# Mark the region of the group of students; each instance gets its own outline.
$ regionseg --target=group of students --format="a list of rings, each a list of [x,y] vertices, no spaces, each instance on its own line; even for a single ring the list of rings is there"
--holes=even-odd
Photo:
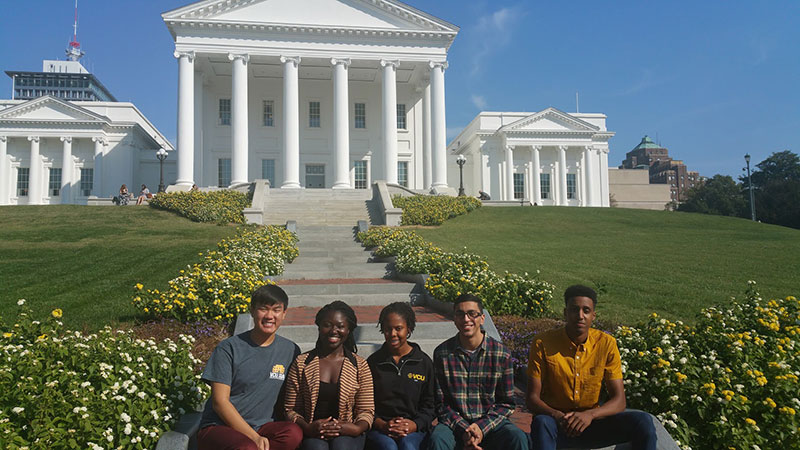
[[[454,303],[453,317],[458,333],[435,348],[433,360],[409,339],[417,322],[409,303],[391,303],[381,311],[378,324],[386,342],[366,360],[358,355],[354,335],[357,324],[356,314],[344,301],[334,301],[320,309],[314,318],[319,332],[314,349],[301,354],[297,344],[276,334],[287,313],[288,297],[280,287],[268,284],[253,292],[250,305],[254,328],[222,341],[213,352],[201,378],[211,385],[211,397],[204,410],[198,435],[198,449],[311,450],[379,449],[406,450],[502,449],[507,450],[549,449],[565,446],[602,446],[629,441],[634,449],[656,449],[655,427],[649,414],[626,410],[619,352],[612,336],[591,328],[597,297],[592,288],[576,285],[565,291],[565,326],[535,336],[529,355],[527,405],[534,415],[529,436],[508,419],[514,411],[514,371],[509,350],[482,330],[485,318],[481,299],[473,294],[461,294]],[[599,396],[604,379],[610,399],[599,405]]]

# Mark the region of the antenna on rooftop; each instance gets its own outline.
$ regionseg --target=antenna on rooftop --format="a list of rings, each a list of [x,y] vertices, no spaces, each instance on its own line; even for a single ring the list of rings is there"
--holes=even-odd
[[[67,59],[71,61],[78,61],[84,54],[77,39],[77,31],[78,9],[78,0],[75,0],[74,19],[73,30],[73,34],[72,41],[68,43],[68,47],[66,50]]]

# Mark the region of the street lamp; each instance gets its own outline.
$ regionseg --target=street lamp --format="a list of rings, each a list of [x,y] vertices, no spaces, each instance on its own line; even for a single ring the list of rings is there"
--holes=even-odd
[[[168,155],[167,152],[163,147],[156,152],[157,159],[158,159],[160,163],[160,182],[158,188],[158,193],[165,192],[165,189],[163,173],[163,164]]]
[[[749,192],[751,212],[751,220],[756,222],[756,216],[755,209],[753,188],[752,184],[750,166],[750,162],[751,156],[748,154],[746,154],[745,157],[747,173]]]
[[[458,196],[465,196],[465,193],[463,183],[463,167],[465,164],[467,159],[466,158],[463,154],[461,154],[457,157],[456,161],[459,167],[460,177],[460,185],[459,189]]]

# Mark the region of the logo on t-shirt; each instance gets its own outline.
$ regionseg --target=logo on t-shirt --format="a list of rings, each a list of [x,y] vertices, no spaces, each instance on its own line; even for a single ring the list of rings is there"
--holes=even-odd
[[[274,365],[270,373],[270,379],[285,380],[285,370],[284,366],[280,364],[275,364],[277,365]]]
[[[420,374],[409,373],[408,376],[408,378],[416,381],[424,382],[426,378],[424,375]]]

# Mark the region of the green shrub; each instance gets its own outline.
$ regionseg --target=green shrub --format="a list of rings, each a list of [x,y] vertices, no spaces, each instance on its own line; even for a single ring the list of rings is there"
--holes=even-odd
[[[229,190],[207,192],[197,191],[164,193],[160,193],[148,202],[151,207],[175,212],[196,222],[212,222],[220,224],[237,223],[244,223],[243,210],[250,206],[250,200],[248,195],[240,192]]]
[[[43,322],[31,320],[31,312],[20,299],[20,310],[15,324],[0,323],[2,334],[0,350],[0,383],[4,387],[0,392],[0,442],[3,448],[63,448],[78,449],[121,448],[144,449],[154,448],[161,433],[169,430],[184,412],[194,410],[208,396],[208,387],[192,372],[197,361],[190,352],[193,338],[182,334],[177,342],[167,339],[157,341],[136,339],[132,332],[112,331],[108,326],[96,334],[87,335],[63,329],[60,320],[63,311],[57,309]]]
[[[800,302],[794,297],[765,301],[755,291],[753,281],[745,299],[722,308],[708,308],[699,315],[697,324],[692,327],[660,318],[653,314],[648,322],[637,328],[620,327],[616,334],[622,358],[629,406],[657,414],[670,432],[685,446],[695,448],[800,448],[797,413],[800,409],[798,378],[800,373]]]
[[[298,255],[296,235],[279,226],[243,227],[234,237],[221,241],[215,250],[209,250],[203,256],[202,261],[181,271],[179,276],[169,281],[169,288],[163,292],[157,289],[145,289],[141,283],[137,284],[133,304],[148,316],[177,319],[186,322],[205,320],[229,321],[237,315],[248,310],[251,292],[265,283],[264,278],[270,275],[277,275],[283,273],[285,261],[291,261]]]
[[[475,198],[466,196],[462,197],[441,196],[419,195],[407,197],[397,195],[392,198],[393,207],[394,206],[402,209],[401,225],[441,225],[444,221],[457,216],[465,214],[481,206],[481,201]]]
[[[426,288],[433,297],[441,301],[452,302],[462,293],[470,292],[480,296],[490,314],[515,314],[526,317],[544,317],[549,311],[549,304],[552,297],[553,286],[546,282],[524,276],[507,273],[499,275],[489,269],[488,263],[478,255],[463,253],[448,253],[424,240],[418,235],[411,231],[385,227],[370,228],[366,233],[359,233],[359,239],[369,247],[376,247],[375,254],[381,256],[396,256],[395,269],[401,273],[426,273],[430,275],[426,283]]]

